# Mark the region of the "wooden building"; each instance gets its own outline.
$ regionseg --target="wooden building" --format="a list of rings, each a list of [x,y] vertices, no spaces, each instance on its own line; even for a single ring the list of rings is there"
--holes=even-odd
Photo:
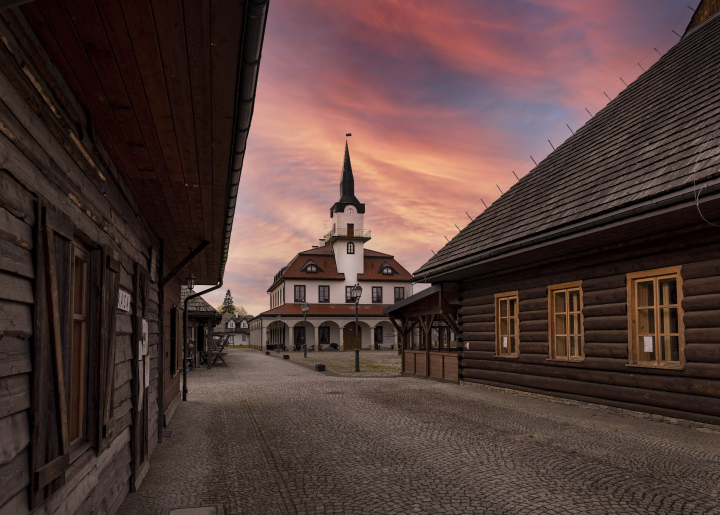
[[[432,282],[438,289],[458,288],[458,324],[462,345],[459,375],[461,380],[543,393],[720,425],[720,147],[720,13],[720,2],[702,2],[689,29],[677,44],[595,116],[482,213],[414,274],[417,281]]]
[[[401,371],[403,375],[422,377],[450,382],[459,382],[459,340],[460,330],[457,323],[458,301],[456,288],[440,285],[433,285],[385,309],[383,313],[389,317],[399,336],[401,356]]]
[[[222,282],[246,140],[250,125],[268,1],[137,1],[41,0],[0,10],[0,481],[0,514],[114,513],[129,491],[140,486],[163,430],[178,403],[182,338],[180,286],[192,272],[200,285]]]
[[[187,304],[187,342],[188,346],[187,355],[188,363],[192,366],[202,365],[200,357],[207,351],[207,340],[210,336],[213,328],[221,316],[217,310],[200,296],[190,298]],[[189,296],[197,294],[194,290],[190,290],[186,285],[182,285],[181,292],[181,306],[185,307],[185,301]]]

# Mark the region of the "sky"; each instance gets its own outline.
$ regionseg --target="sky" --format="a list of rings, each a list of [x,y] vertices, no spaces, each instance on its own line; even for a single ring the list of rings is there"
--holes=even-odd
[[[329,209],[338,199],[345,140],[349,143],[357,199],[366,204],[364,227],[373,231],[367,248],[391,254],[412,274],[473,218],[519,178],[575,131],[679,40],[672,30],[682,34],[700,0],[362,0],[275,0],[270,4],[253,119],[248,142],[223,289],[204,297],[218,307],[229,288],[235,303],[255,315],[270,308],[267,291],[274,275],[299,252],[310,249],[330,226]]]

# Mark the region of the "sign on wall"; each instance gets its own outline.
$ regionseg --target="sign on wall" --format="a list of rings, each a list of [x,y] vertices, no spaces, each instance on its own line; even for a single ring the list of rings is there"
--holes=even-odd
[[[131,295],[127,292],[121,289],[120,288],[118,298],[118,309],[126,311],[130,310]]]

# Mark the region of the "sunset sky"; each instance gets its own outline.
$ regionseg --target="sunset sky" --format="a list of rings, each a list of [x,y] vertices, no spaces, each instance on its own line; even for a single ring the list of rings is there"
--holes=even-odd
[[[599,110],[623,88],[642,72],[638,63],[646,70],[679,39],[671,30],[682,34],[699,0],[534,0],[530,1],[432,0],[274,0],[270,5],[255,109],[243,171],[224,288],[205,297],[215,306],[220,305],[227,289],[253,316],[269,308],[267,290],[275,273],[299,252],[311,248],[323,234],[332,204],[337,200],[346,133],[353,133],[348,139],[358,199],[366,204],[365,227],[373,232],[366,247],[391,254],[412,273],[436,252],[463,226],[484,209],[480,199],[490,204],[516,180],[512,172],[521,177],[533,167],[530,155],[538,162],[550,152],[549,138],[556,147],[574,131]]]

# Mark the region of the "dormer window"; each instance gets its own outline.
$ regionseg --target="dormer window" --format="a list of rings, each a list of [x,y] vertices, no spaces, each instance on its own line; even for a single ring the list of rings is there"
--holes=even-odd
[[[393,270],[391,267],[387,266],[385,266],[382,270],[383,275],[393,275]]]
[[[235,322],[231,320],[230,320],[227,325],[228,329],[234,329],[235,327]]]
[[[305,263],[300,269],[300,271],[303,271],[307,273],[311,273],[315,274],[323,271],[312,259],[308,259]]]
[[[355,252],[355,247],[353,242],[348,242],[347,247],[347,254],[354,254]]]

